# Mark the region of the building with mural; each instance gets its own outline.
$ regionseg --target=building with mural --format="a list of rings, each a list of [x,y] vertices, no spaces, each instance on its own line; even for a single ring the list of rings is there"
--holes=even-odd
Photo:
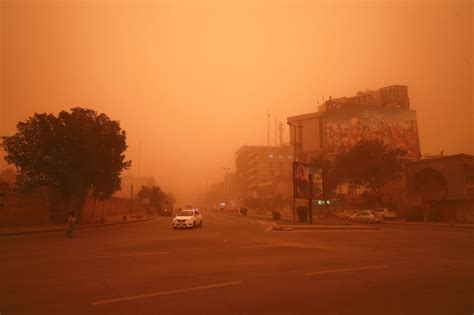
[[[335,98],[330,98],[318,107],[319,111],[286,118],[290,127],[290,142],[294,147],[297,162],[311,163],[313,158],[323,157],[329,160],[334,159],[337,155],[347,151],[362,139],[371,139],[383,141],[388,147],[401,149],[407,152],[405,158],[409,161],[414,161],[420,159],[420,148],[417,124],[416,111],[411,109],[408,94],[408,87],[400,85],[394,85],[374,90],[368,90],[364,92],[358,92],[355,96]],[[406,207],[402,197],[405,192],[404,179],[390,183],[386,187],[386,198],[393,207],[400,209]],[[347,187],[339,187],[344,191],[350,189]]]
[[[350,97],[332,98],[321,104],[316,112],[286,118],[290,126],[290,143],[296,146],[296,156],[298,161],[310,162],[311,158],[324,154],[325,157],[330,159],[336,155],[346,151],[359,141],[363,139],[374,139],[381,140],[390,147],[404,149],[407,153],[407,158],[414,160],[419,159],[420,153],[416,111],[411,110],[406,86],[394,85],[373,91],[359,92],[354,96]]]

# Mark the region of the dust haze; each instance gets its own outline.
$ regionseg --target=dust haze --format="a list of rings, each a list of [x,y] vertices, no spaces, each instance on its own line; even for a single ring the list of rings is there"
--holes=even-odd
[[[287,116],[317,111],[317,105],[330,96],[334,97],[354,95],[358,91],[396,84],[408,85],[411,107],[417,111],[422,153],[474,153],[472,57],[473,5],[470,1],[364,3],[355,1],[331,3],[314,2],[297,4],[268,1],[223,3],[191,2],[49,2],[1,1],[1,72],[0,135],[14,134],[16,122],[26,119],[35,112],[57,112],[76,106],[92,108],[120,121],[129,136],[127,156],[135,164],[129,172],[135,175],[153,176],[164,190],[176,192],[179,205],[188,202],[206,190],[206,183],[222,181],[225,168],[234,168],[234,151],[243,144],[263,145],[267,143],[267,112],[271,114],[270,139],[274,145],[274,120],[285,123]],[[288,141],[288,128],[285,124],[284,142]]]

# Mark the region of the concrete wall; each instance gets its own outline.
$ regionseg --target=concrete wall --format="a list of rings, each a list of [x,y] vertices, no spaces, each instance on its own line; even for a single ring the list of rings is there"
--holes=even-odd
[[[10,192],[6,192],[3,197],[3,206],[0,206],[0,226],[23,225],[31,225],[52,224],[51,211],[54,205],[51,195],[47,189],[41,189],[37,192],[32,194],[25,194]],[[93,222],[103,216],[106,217],[128,215],[130,214],[130,200],[124,198],[112,197],[104,201],[94,201],[94,198],[88,197],[85,204],[83,216],[83,222]],[[138,200],[133,200],[133,208],[132,215],[144,211],[143,207]]]
[[[6,193],[4,197],[4,203],[3,207],[0,207],[0,226],[13,225],[23,225],[46,224],[50,223],[49,210],[51,207],[51,199],[47,190],[44,189],[34,194]]]

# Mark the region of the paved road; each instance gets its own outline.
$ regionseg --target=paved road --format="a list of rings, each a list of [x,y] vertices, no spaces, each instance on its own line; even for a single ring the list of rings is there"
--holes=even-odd
[[[191,230],[171,230],[169,218],[159,218],[153,221],[93,230],[78,231],[72,240],[64,239],[60,233],[0,238],[0,314],[276,314],[474,314],[474,230],[395,226],[386,225],[376,231],[302,231],[280,232],[269,230],[268,223],[236,217],[205,213],[204,227]]]

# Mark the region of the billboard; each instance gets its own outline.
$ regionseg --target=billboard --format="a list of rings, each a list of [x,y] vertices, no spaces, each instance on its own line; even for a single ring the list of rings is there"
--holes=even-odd
[[[293,176],[294,198],[297,199],[321,199],[323,195],[322,169],[313,165],[297,162],[293,162]],[[313,180],[311,188],[310,182],[311,176]],[[312,191],[310,196],[310,190]]]
[[[332,154],[338,154],[346,151],[351,148],[354,144],[363,139],[380,140],[384,142],[389,148],[399,148],[407,152],[406,157],[415,159],[419,157],[419,142],[416,117],[416,112],[411,110],[406,110],[382,108],[378,109],[371,108],[367,109],[350,110],[332,113],[326,116],[325,127],[325,142],[327,153]]]

